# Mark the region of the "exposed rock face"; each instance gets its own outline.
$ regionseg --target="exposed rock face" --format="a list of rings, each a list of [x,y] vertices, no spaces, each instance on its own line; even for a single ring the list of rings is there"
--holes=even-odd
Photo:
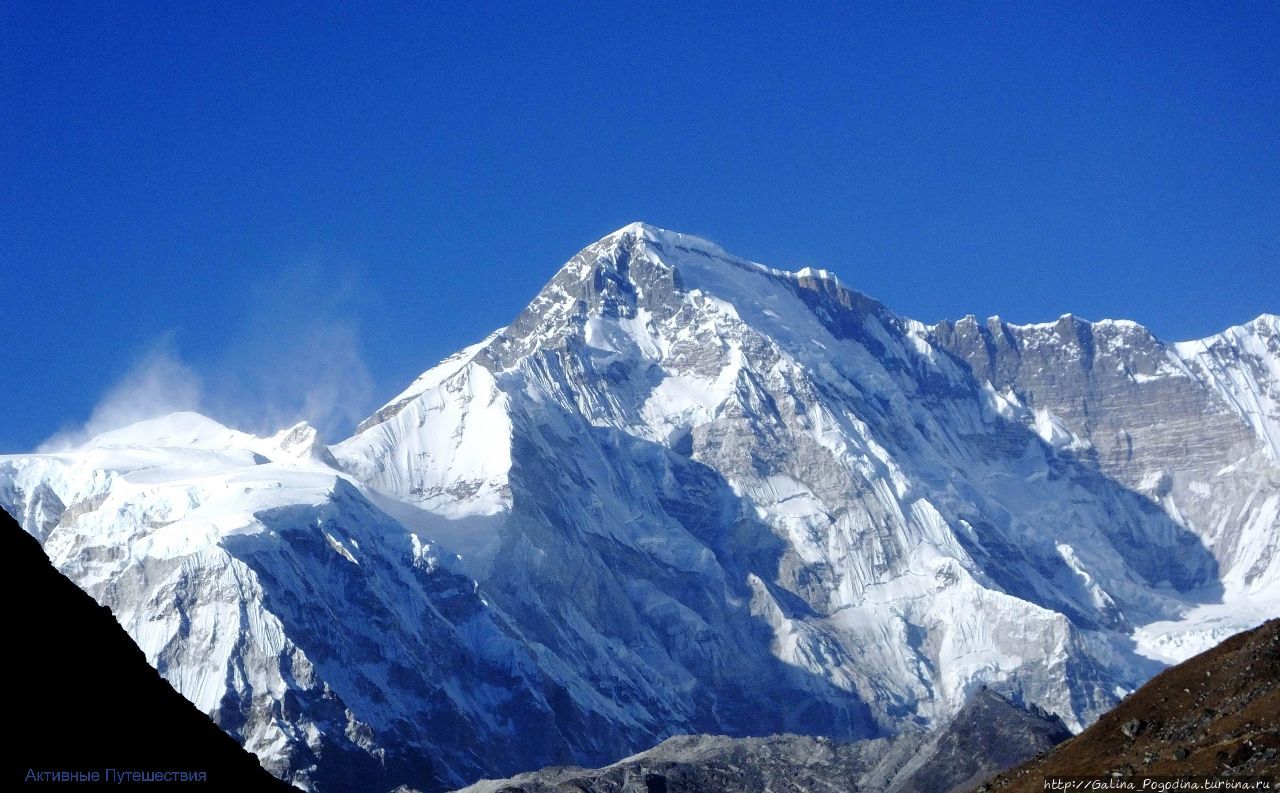
[[[1190,529],[1214,551],[1228,587],[1244,592],[1267,590],[1276,586],[1278,543],[1252,541],[1277,526],[1277,430],[1280,426],[1280,381],[1276,369],[1280,354],[1280,321],[1269,315],[1209,339],[1181,344],[1165,344],[1141,326],[1128,322],[1091,323],[1068,315],[1051,324],[1016,327],[992,318],[983,326],[970,317],[954,324],[941,322],[933,331],[940,347],[964,360],[976,375],[990,383],[1046,441],[1068,451],[1135,492],[1144,494]]]
[[[251,755],[170,687],[156,672],[110,614],[51,566],[38,545],[7,513],[0,511],[4,597],[7,604],[5,668],[11,684],[6,694],[7,716],[18,726],[6,738],[2,778],[6,789],[49,786],[61,773],[98,774],[102,786],[119,784],[107,771],[149,774],[154,778],[179,783],[178,774],[204,774],[206,781],[195,788],[286,791],[290,788],[269,775]],[[146,786],[151,789],[173,789],[192,786],[151,781]]]
[[[786,274],[735,258],[707,241],[634,224],[591,245],[571,260],[511,325],[425,373],[342,442],[325,450],[306,426],[260,440],[191,414],[142,423],[63,454],[0,457],[0,504],[17,514],[59,569],[111,608],[163,676],[286,779],[314,789],[444,787],[556,763],[605,764],[677,733],[805,733],[849,741],[945,723],[982,684],[1059,715],[1072,729],[1086,725],[1169,661],[1280,610],[1277,318],[1268,316],[1204,342],[1167,346],[1133,324],[1065,319],[1048,326],[925,325],[900,317],[820,270]]]
[[[933,732],[911,731],[890,739],[871,739],[854,743],[794,735],[778,735],[761,738],[733,738],[707,735],[674,737],[647,751],[601,769],[553,768],[508,779],[481,781],[459,793],[557,793],[571,790],[580,793],[749,793],[766,790],[778,793],[822,791],[876,791],[880,793],[942,793],[965,789],[973,783],[1052,748],[1071,734],[1057,717],[1028,711],[984,687],[948,723]]]
[[[1232,637],[1213,649],[1161,673],[1079,735],[1049,753],[976,787],[982,791],[1042,791],[1045,777],[1154,777],[1203,779],[1241,777],[1275,777],[1280,771],[1280,620],[1271,620],[1258,628]]]

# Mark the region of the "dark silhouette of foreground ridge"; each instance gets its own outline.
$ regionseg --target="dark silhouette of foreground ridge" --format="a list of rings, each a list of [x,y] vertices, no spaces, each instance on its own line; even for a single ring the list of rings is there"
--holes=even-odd
[[[1272,619],[1258,628],[1235,635],[1214,648],[1162,672],[1080,734],[1046,754],[980,786],[975,790],[1008,793],[1043,790],[1045,778],[1094,776],[1200,778],[1275,777],[1280,774],[1280,619]]]
[[[12,729],[4,753],[4,770],[0,790],[120,786],[122,777],[109,773],[148,775],[126,777],[126,788],[139,783],[146,790],[195,790],[288,791],[293,789],[264,771],[257,760],[162,679],[110,613],[51,566],[40,545],[1,509],[0,531],[3,535],[4,602],[8,604],[5,631],[8,716]],[[100,782],[84,784],[96,772]],[[183,771],[189,775],[186,783],[178,781]],[[196,781],[203,772],[207,781]]]
[[[895,737],[849,742],[820,737],[778,735],[756,738],[734,738],[710,735],[676,736],[645,752],[596,770],[560,766],[501,780],[483,780],[460,793],[760,793],[812,793],[822,791],[893,793],[944,793],[962,791],[999,770],[1010,768],[1070,737],[1070,733],[1057,717],[1023,708],[990,689],[980,688],[949,723],[931,732],[910,732]]]

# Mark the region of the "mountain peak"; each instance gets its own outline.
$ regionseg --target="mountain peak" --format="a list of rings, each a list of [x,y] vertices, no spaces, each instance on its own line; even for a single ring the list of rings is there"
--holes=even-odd
[[[637,220],[583,248],[563,266],[516,319],[502,331],[478,358],[501,370],[538,348],[554,348],[569,339],[600,350],[618,352],[617,345],[656,352],[655,340],[665,325],[668,349],[679,333],[675,322],[716,335],[730,327],[777,344],[799,358],[814,360],[824,357],[835,339],[863,340],[877,350],[883,345],[874,328],[868,329],[867,320],[882,327],[902,327],[902,320],[875,300],[850,289],[829,270],[807,267],[794,272],[770,267],[735,255],[702,237],[664,229]],[[620,334],[634,338],[634,344],[618,338],[610,341],[601,337]]]
[[[644,221],[637,220],[628,224],[605,236],[614,237],[627,233],[638,234],[650,233],[655,234],[670,233],[666,230],[658,227]]]
[[[673,230],[665,229],[643,221],[635,221],[612,232],[586,248],[584,252],[598,248],[611,248],[622,245],[631,250],[649,249],[658,256],[666,259],[668,264],[678,267],[683,257],[690,254],[704,258],[710,257],[723,259],[764,269],[768,268],[732,255],[721,246],[705,237]]]
[[[973,321],[927,329],[814,270],[791,273],[753,264],[691,236],[636,223],[581,250],[513,324],[427,373],[331,452],[337,467],[320,468],[321,439],[305,424],[271,438],[238,435],[188,413],[125,434],[139,450],[0,457],[0,499],[66,572],[115,607],[148,653],[202,709],[233,727],[281,773],[322,793],[371,779],[431,791],[547,763],[603,764],[676,733],[809,733],[846,741],[944,722],[983,681],[991,684],[931,750],[951,770],[973,756],[984,726],[1004,729],[1000,745],[1021,750],[1044,713],[1020,714],[996,690],[1058,714],[1070,728],[1082,728],[1171,659],[1218,631],[1277,613],[1280,594],[1275,482],[1280,478],[1280,342],[1239,332],[1184,351],[1109,324],[982,329]]]

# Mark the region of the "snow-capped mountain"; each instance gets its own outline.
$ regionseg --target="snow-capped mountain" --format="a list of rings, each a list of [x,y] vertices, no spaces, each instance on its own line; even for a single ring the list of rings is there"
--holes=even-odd
[[[1280,320],[1271,314],[1198,343],[1166,344],[1135,323],[1063,317],[1053,324],[1014,326],[995,318],[926,325],[900,317],[821,270],[780,271],[742,260],[703,240],[635,223],[589,246],[567,263],[512,324],[429,370],[339,444],[325,448],[305,424],[262,440],[184,413],[124,428],[67,453],[0,457],[0,504],[21,520],[63,572],[109,607],[165,677],[281,775],[311,789],[438,788],[563,762],[601,766],[679,733],[767,734],[786,731],[855,739],[945,720],[982,684],[1084,726],[1161,667],[1280,610]]]

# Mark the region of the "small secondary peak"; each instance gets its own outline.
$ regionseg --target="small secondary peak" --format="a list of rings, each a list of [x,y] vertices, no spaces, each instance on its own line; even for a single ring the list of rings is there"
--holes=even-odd
[[[328,465],[335,466],[333,459],[317,430],[306,421],[301,421],[291,427],[280,431],[266,440],[271,452],[270,456],[274,459],[274,452],[282,453],[286,457],[298,460],[318,460]]]

